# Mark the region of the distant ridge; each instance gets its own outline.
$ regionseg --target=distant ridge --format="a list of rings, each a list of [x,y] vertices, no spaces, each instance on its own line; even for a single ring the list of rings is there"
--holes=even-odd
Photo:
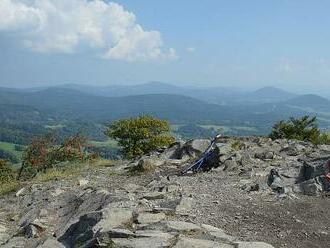
[[[296,94],[274,87],[264,87],[252,92],[247,94],[239,101],[242,102],[260,103],[279,102],[288,100],[297,96]]]
[[[315,110],[330,111],[330,101],[327,99],[323,97],[313,94],[305,94],[307,95],[302,95],[289,100],[285,103],[287,104],[300,107],[307,108],[311,108]]]

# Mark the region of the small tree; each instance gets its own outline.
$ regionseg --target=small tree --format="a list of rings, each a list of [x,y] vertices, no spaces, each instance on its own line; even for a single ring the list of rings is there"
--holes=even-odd
[[[168,121],[158,119],[147,115],[144,115],[136,118],[124,119],[116,121],[109,125],[107,127],[105,134],[112,138],[116,139],[121,147],[123,148],[123,155],[127,158],[133,158],[147,153],[151,151],[156,150],[161,147],[169,145],[175,141],[174,137],[173,137],[167,133],[170,131],[170,126]]]
[[[289,139],[293,139],[312,142],[312,143],[317,144],[320,142],[320,137],[321,133],[317,125],[317,121],[316,117],[304,116],[300,118],[292,118],[288,121],[280,121],[275,124],[270,135],[270,138],[275,139],[283,139],[281,138]]]

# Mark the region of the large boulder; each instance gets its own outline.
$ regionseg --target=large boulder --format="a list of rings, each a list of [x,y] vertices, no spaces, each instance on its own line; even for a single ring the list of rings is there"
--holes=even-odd
[[[141,158],[138,163],[136,167],[133,169],[139,172],[153,172],[157,169],[156,168],[164,164],[165,162],[164,160],[156,158]]]
[[[300,184],[300,186],[304,194],[312,196],[320,195],[323,190],[323,182],[321,178],[319,176],[318,178],[314,178],[303,182]]]
[[[162,159],[180,159],[181,157],[181,151],[182,147],[184,144],[185,143],[181,141],[173,144],[166,149],[161,153],[159,157]]]
[[[283,181],[278,172],[276,169],[271,169],[271,170],[268,176],[267,183],[270,188],[275,191],[281,193],[283,193],[284,189],[284,185]]]
[[[186,156],[193,157],[195,158],[199,156],[207,149],[210,144],[210,140],[204,139],[194,139],[196,140],[191,140],[185,143],[182,147],[180,153],[180,158],[184,158]]]
[[[309,180],[319,176],[327,174],[326,173],[326,162],[323,160],[318,160],[314,161],[310,161],[312,162],[306,161],[304,161],[304,163],[302,167],[302,173],[303,177],[305,180]]]
[[[119,208],[106,208],[101,211],[92,212],[84,215],[80,217],[78,221],[70,226],[64,234],[64,235],[58,239],[62,243],[66,246],[71,247],[78,244],[89,243],[94,244],[95,239],[106,236],[112,238],[125,238],[129,237],[134,236],[132,233],[125,229],[133,223],[133,211],[129,209]],[[88,247],[94,247],[92,246],[85,246]]]

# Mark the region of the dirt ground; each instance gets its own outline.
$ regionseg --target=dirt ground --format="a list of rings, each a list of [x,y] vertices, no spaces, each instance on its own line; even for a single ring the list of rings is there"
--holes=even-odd
[[[185,220],[213,225],[223,229],[228,233],[243,240],[250,241],[263,241],[269,243],[278,248],[282,247],[299,248],[323,248],[330,247],[330,197],[322,196],[317,197],[315,196],[293,195],[290,197],[279,198],[277,195],[266,188],[258,191],[249,193],[239,188],[239,179],[234,176],[229,176],[220,171],[219,173],[211,172],[178,179],[184,187],[185,193],[191,195],[195,200],[195,205],[190,216],[184,217]]]

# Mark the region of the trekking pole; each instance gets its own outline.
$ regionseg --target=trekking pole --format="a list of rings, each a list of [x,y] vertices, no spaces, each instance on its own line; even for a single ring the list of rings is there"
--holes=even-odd
[[[207,159],[213,150],[215,148],[213,147],[217,140],[218,139],[221,137],[221,134],[218,134],[217,136],[213,138],[210,144],[207,148],[202,154],[198,160],[194,162],[194,163],[183,170],[180,174],[183,175],[187,173],[189,171],[197,172],[200,171],[204,163]]]

